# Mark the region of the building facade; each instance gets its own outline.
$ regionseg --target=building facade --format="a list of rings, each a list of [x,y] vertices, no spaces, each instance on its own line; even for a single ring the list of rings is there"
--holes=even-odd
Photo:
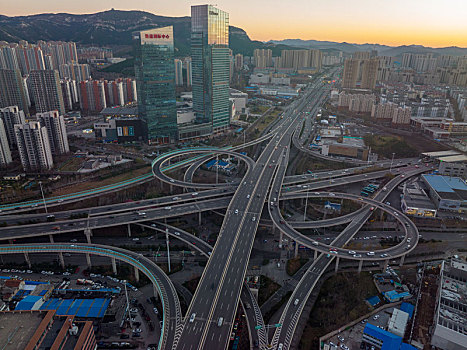
[[[173,26],[147,30],[133,33],[133,39],[135,46],[135,67],[138,101],[138,112],[140,117],[146,121],[148,129],[148,135],[151,142],[164,143],[174,142],[177,138],[177,122],[175,88],[174,46],[173,35]]]
[[[24,171],[33,171],[48,170],[53,167],[53,159],[46,127],[41,125],[39,121],[33,121],[23,124],[17,124],[14,126],[17,144]]]
[[[0,120],[0,167],[6,167],[10,162],[11,164],[12,160],[10,148],[8,142],[7,135],[4,126],[3,120],[1,118]]]
[[[58,155],[68,153],[69,151],[68,137],[67,136],[66,127],[63,115],[59,115],[58,111],[48,111],[50,112],[40,113],[36,114],[36,118],[40,121],[42,125],[46,127],[50,145],[51,151],[53,155]]]
[[[57,110],[61,115],[65,114],[65,109],[58,71],[54,70],[32,70],[29,76],[33,92],[36,109],[36,112],[42,113],[48,111]]]
[[[18,69],[14,70],[8,69],[0,69],[0,108],[4,107],[13,106],[18,106],[20,110],[29,115],[29,110],[28,105],[29,105],[20,71]]]
[[[210,124],[213,133],[229,129],[230,121],[229,84],[230,77],[229,38],[229,14],[210,5],[200,5],[191,7],[192,29],[191,38],[192,70],[193,109],[195,113],[197,124]]]
[[[178,59],[176,59],[174,60],[175,70],[175,82],[177,86],[182,86],[183,84],[183,64],[182,60]]]
[[[23,124],[26,122],[24,112],[17,107],[19,106],[8,106],[10,107],[0,108],[0,118],[3,122],[3,124],[10,149],[16,148],[16,139],[14,125],[17,124]]]

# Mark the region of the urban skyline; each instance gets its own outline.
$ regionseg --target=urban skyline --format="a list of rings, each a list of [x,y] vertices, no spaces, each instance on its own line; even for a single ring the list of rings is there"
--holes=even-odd
[[[354,0],[352,6],[348,6],[342,12],[342,4],[337,1],[320,1],[309,3],[303,0],[296,1],[292,4],[276,2],[271,7],[263,0],[252,3],[243,0],[233,4],[227,1],[221,1],[216,4],[229,13],[232,24],[245,30],[252,39],[264,41],[298,38],[356,43],[378,43],[392,46],[405,45],[422,45],[434,47],[445,47],[452,46],[467,47],[467,23],[462,19],[467,10],[467,3],[457,0],[435,1],[429,7],[421,0],[406,2],[399,0],[393,1],[390,6],[381,8],[381,4],[364,0]],[[3,14],[9,16],[27,15],[48,12],[68,12],[78,14],[106,11],[112,7],[123,10],[139,9],[163,16],[189,16],[187,8],[198,3],[190,0],[175,3],[151,2],[144,0],[133,1],[130,6],[127,1],[117,0],[104,5],[87,0],[79,3],[65,3],[55,0],[48,0],[38,3],[31,0],[25,0],[20,4],[10,3],[3,6]],[[247,6],[250,11],[243,11]]]

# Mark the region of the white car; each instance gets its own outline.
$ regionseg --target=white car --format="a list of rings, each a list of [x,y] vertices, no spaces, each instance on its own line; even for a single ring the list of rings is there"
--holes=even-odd
[[[239,213],[238,209],[235,209],[235,212],[233,213],[238,214]]]
[[[196,313],[193,313],[190,317],[189,322],[192,323],[194,322],[196,315]]]

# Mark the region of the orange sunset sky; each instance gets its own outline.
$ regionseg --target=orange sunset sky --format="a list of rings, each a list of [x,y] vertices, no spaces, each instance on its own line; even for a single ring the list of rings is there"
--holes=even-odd
[[[230,14],[230,24],[244,29],[252,39],[264,41],[296,38],[356,43],[376,43],[394,46],[416,44],[435,47],[454,46],[467,47],[467,0],[294,0],[290,1],[284,0],[220,0],[211,3]],[[203,2],[186,0],[78,0],[23,0],[19,1],[7,0],[0,0],[0,14],[9,16],[26,15],[45,12],[92,13],[113,8],[121,10],[141,10],[167,16],[190,16],[190,5],[203,4]]]

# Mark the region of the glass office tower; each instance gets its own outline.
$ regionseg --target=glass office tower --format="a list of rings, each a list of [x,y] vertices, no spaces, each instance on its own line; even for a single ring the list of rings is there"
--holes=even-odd
[[[148,137],[152,143],[167,143],[176,141],[177,137],[177,121],[175,87],[174,49],[173,32],[173,26],[147,30],[133,33],[133,38],[135,46],[135,68],[138,102],[138,112],[140,117],[146,121],[148,129]]]
[[[229,14],[210,5],[191,6],[192,33],[191,38],[193,106],[197,124],[210,124],[213,132],[223,131],[230,126],[229,106],[229,50],[228,46],[229,38]]]

